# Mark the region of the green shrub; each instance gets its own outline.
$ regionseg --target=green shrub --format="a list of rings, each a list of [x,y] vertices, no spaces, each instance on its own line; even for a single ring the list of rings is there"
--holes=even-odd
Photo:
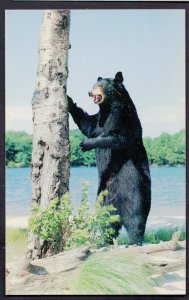
[[[66,194],[62,197],[60,199],[56,198],[49,203],[46,208],[42,209],[39,205],[34,205],[34,212],[29,221],[29,228],[34,234],[48,243],[55,253],[59,252],[66,248],[67,249],[87,244],[91,244],[95,247],[101,247],[107,244],[115,235],[114,225],[118,223],[120,219],[119,215],[116,215],[116,210],[112,205],[104,206],[102,205],[104,197],[107,195],[107,191],[102,191],[96,202],[95,211],[94,213],[89,213],[88,187],[89,183],[87,181],[83,186],[80,205],[77,213],[73,216],[73,209],[70,194]]]
[[[97,247],[101,247],[105,245],[109,242],[112,242],[112,240],[115,235],[115,231],[114,226],[116,226],[120,221],[120,216],[116,214],[116,208],[112,205],[102,206],[105,195],[106,197],[108,193],[108,191],[102,191],[99,196],[96,202],[95,209],[95,214],[91,216],[91,220],[89,223],[90,239],[91,243]]]
[[[66,244],[66,248],[69,248],[79,246],[90,243],[89,228],[89,223],[90,219],[89,208],[90,207],[89,203],[88,194],[88,190],[89,182],[86,181],[83,185],[81,200],[80,205],[78,211],[76,215],[71,217],[72,219],[72,229],[69,236]]]
[[[112,242],[112,240],[115,235],[115,231],[114,227],[120,220],[120,216],[115,214],[116,210],[113,205],[103,206],[102,204],[105,196],[107,196],[107,191],[102,191],[97,199],[95,207],[95,211],[93,214],[89,214],[89,202],[87,196],[87,191],[88,186],[85,184],[83,188],[81,204],[77,215],[73,219],[73,229],[67,244],[68,248],[78,246],[85,244],[89,244],[93,245],[93,247],[97,248],[102,247],[106,245],[110,242]]]
[[[35,235],[44,240],[46,240],[56,254],[63,249],[70,234],[71,228],[72,226],[70,218],[73,209],[72,207],[70,194],[66,193],[64,196],[59,199],[57,198],[53,199],[47,206],[47,207],[43,209],[36,205],[33,208],[34,212],[32,216],[29,220],[29,228]]]

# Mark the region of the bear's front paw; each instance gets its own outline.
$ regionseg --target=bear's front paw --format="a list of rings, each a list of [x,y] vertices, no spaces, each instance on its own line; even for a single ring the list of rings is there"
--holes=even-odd
[[[81,150],[85,152],[86,151],[91,150],[91,147],[88,141],[89,140],[86,140],[82,142],[81,141],[80,146]]]
[[[71,97],[67,95],[68,104],[69,103],[73,103],[73,101]]]
[[[67,95],[68,105],[68,110],[71,111],[71,110],[74,106],[75,105],[72,99],[72,98]]]

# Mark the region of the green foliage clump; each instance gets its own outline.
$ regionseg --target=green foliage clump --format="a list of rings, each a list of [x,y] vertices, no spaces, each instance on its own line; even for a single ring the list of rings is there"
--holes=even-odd
[[[86,244],[91,244],[95,247],[98,248],[106,245],[110,242],[112,242],[112,240],[115,235],[115,231],[114,226],[120,222],[120,216],[115,214],[116,213],[116,209],[113,205],[103,206],[103,201],[105,196],[107,196],[108,191],[102,191],[97,199],[95,207],[95,212],[92,214],[89,213],[89,202],[87,196],[87,187],[86,183],[83,188],[81,203],[78,213],[73,219],[73,231],[69,239],[67,247],[72,247],[81,245]]]
[[[14,131],[7,131],[6,134],[6,144],[5,142],[6,150],[6,165],[10,167],[20,167],[29,166],[31,162],[32,144],[32,135],[30,135],[23,131],[18,132]]]
[[[89,225],[90,225],[89,232],[90,230],[90,239],[91,243],[97,245],[95,246],[100,247],[105,245],[109,242],[112,242],[112,240],[115,235],[115,231],[114,227],[120,223],[120,217],[116,212],[116,208],[112,205],[104,205],[103,207],[103,201],[105,196],[107,196],[108,192],[107,190],[101,192],[96,202],[95,209],[95,213],[91,218]]]
[[[103,191],[99,196],[96,203],[96,208],[94,213],[89,213],[88,186],[88,181],[83,186],[81,202],[77,213],[73,216],[73,206],[72,206],[70,194],[66,193],[61,199],[56,198],[49,203],[44,209],[37,205],[34,206],[34,212],[29,221],[29,228],[35,235],[47,242],[54,253],[57,253],[63,250],[83,245],[90,244],[97,248],[105,245],[112,240],[115,234],[114,226],[120,221],[120,216],[115,214],[116,210],[112,205],[104,206],[102,205],[104,197],[107,195],[107,191]]]
[[[167,133],[162,133],[159,137],[152,139],[148,137],[149,138],[144,138],[144,144],[146,148],[147,151],[150,164],[154,164],[159,166],[163,165],[167,165],[171,166],[176,165],[184,165],[185,163],[186,157],[185,134],[185,130],[181,130],[181,131],[175,134],[171,135]]]
[[[90,219],[89,208],[88,190],[89,182],[86,181],[83,185],[81,200],[79,208],[77,213],[75,216],[71,216],[72,220],[72,230],[70,235],[68,238],[66,245],[67,248],[84,245],[85,244],[89,244],[90,242],[89,230],[88,229]]]
[[[70,218],[72,211],[72,207],[70,194],[68,192],[59,199],[57,198],[53,199],[44,209],[37,205],[33,206],[33,214],[29,220],[29,227],[32,232],[37,236],[47,242],[50,246],[52,251],[56,253],[63,250],[66,243],[66,241],[70,234],[71,228],[71,222]]]

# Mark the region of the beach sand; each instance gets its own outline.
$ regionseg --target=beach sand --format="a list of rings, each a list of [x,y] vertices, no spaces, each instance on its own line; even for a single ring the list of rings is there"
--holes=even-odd
[[[163,282],[159,287],[155,287],[157,294],[164,295],[185,295],[186,293],[186,269],[182,269],[178,270],[166,273],[167,274],[162,275],[162,282]]]
[[[21,216],[17,217],[6,217],[6,227],[19,228],[27,228],[28,226],[28,222],[29,216]]]
[[[185,227],[185,217],[183,216],[169,216],[165,217],[155,216],[149,216],[146,228],[147,230],[150,229],[156,229],[161,227],[165,228],[164,227],[178,226]],[[18,217],[11,216],[7,216],[6,219],[6,227],[19,228],[27,228],[28,226],[28,222],[29,216],[16,216]],[[125,230],[123,230],[123,233],[125,233]]]

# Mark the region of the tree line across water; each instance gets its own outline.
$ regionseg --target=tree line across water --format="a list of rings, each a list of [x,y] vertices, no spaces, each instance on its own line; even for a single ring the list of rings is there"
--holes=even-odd
[[[186,154],[185,139],[185,131],[184,129],[174,134],[163,133],[158,137],[154,138],[146,137],[143,140],[146,149],[148,154],[149,162],[152,165],[162,166],[165,165],[171,166],[178,165],[185,165]],[[31,161],[32,145],[32,135],[29,134],[23,131],[6,131],[6,165],[10,167],[23,167],[30,166]],[[77,129],[70,131],[71,159],[71,166],[96,166],[95,155],[95,150],[84,152],[80,149],[79,145],[84,138],[81,132]]]

